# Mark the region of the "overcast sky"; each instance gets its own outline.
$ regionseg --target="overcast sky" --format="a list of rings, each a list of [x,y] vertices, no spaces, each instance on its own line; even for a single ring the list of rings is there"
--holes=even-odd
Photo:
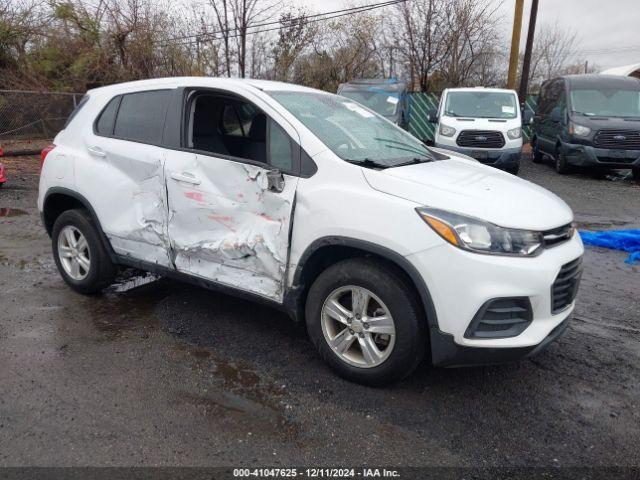
[[[581,50],[574,53],[576,59],[585,60],[604,68],[625,65],[640,62],[640,0],[539,0],[537,28],[544,24],[557,22],[561,25],[573,29],[577,34],[576,49]],[[341,0],[289,0],[296,5],[307,5],[317,12],[321,12],[343,8],[347,6],[378,3],[383,0],[374,0],[366,2],[357,2]],[[505,37],[510,38],[514,12],[515,0],[503,0],[501,9],[503,16]],[[525,7],[521,37],[524,49],[531,0],[525,0]]]

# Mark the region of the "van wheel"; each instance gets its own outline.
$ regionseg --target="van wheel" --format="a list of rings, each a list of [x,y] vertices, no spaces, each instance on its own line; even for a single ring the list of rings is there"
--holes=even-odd
[[[336,372],[345,379],[363,384],[378,386],[397,381],[409,375],[423,359],[427,343],[427,334],[420,305],[406,279],[391,266],[371,259],[348,259],[335,264],[320,274],[311,287],[306,301],[306,322],[309,335],[323,360]]]
[[[83,294],[89,294],[98,292],[112,283],[117,272],[117,268],[111,261],[109,256],[89,215],[85,210],[76,209],[63,212],[55,221],[52,232],[52,246],[54,259],[60,273],[65,282],[76,291]]]
[[[544,157],[541,151],[539,150],[538,143],[537,139],[533,142],[532,149],[532,159],[533,163],[537,163],[538,164],[543,162],[544,158]]]
[[[640,182],[640,167],[634,167],[636,168],[632,168],[632,175],[634,179],[635,180]]]
[[[566,174],[570,172],[570,167],[567,162],[566,158],[561,146],[557,146],[556,149],[554,158],[555,160],[555,170],[560,174]]]

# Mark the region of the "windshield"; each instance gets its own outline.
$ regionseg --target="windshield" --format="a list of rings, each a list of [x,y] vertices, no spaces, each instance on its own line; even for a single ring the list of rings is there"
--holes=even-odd
[[[640,90],[626,90],[598,88],[596,89],[584,89],[572,90],[570,94],[571,104],[572,111],[586,115],[591,116],[624,117],[640,117]]]
[[[499,92],[488,92],[480,90],[479,91],[449,92],[447,94],[444,114],[447,116],[460,117],[485,118],[512,119],[517,117],[517,106],[516,97],[513,93]]]
[[[410,134],[355,102],[336,95],[311,92],[278,92],[269,93],[312,132],[340,158],[350,161],[371,161],[391,167],[418,158],[434,159],[433,155],[425,145]]]
[[[356,101],[361,104],[364,105],[377,113],[384,116],[392,116],[396,114],[399,102],[399,94],[394,92],[390,92],[378,87],[368,87],[367,89],[357,90],[346,89],[340,92],[340,95]]]

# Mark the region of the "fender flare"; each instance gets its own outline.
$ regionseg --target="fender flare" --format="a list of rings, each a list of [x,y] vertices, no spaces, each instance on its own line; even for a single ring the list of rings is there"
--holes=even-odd
[[[434,304],[428,288],[422,277],[417,270],[405,257],[394,251],[378,244],[355,238],[338,236],[326,236],[317,239],[310,244],[303,253],[294,272],[293,285],[292,290],[298,293],[297,297],[301,296],[300,288],[296,287],[301,285],[301,280],[306,262],[315,252],[321,248],[329,246],[339,246],[350,247],[374,254],[387,260],[399,267],[409,278],[413,283],[418,293],[422,304],[429,328],[438,328],[437,316]],[[301,298],[284,300],[291,305],[291,301],[301,301]]]
[[[51,229],[47,227],[44,217],[48,199],[53,195],[56,194],[67,196],[76,200],[88,211],[95,226],[97,228],[98,234],[110,257],[113,262],[117,263],[116,258],[117,256],[113,250],[109,241],[101,226],[98,216],[88,200],[81,194],[73,190],[63,187],[51,187],[46,191],[43,202],[42,221],[50,237],[52,233]]]

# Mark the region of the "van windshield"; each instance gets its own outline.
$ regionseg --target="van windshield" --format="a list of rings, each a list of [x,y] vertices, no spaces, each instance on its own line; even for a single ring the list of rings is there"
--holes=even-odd
[[[434,160],[434,155],[424,144],[411,135],[375,113],[353,101],[333,94],[309,92],[274,91],[269,94],[289,111],[338,156],[344,160],[355,162],[367,162],[385,167],[391,167],[422,160]]]
[[[338,94],[355,101],[369,108],[379,114],[385,116],[394,116],[397,112],[399,101],[399,93],[387,91],[378,87],[370,87],[367,89],[344,89]]]
[[[460,117],[483,118],[512,119],[517,117],[517,103],[515,94],[506,92],[490,92],[479,90],[477,91],[451,91],[447,93],[444,114],[447,116]]]
[[[640,117],[640,90],[636,89],[622,90],[617,88],[613,89],[599,88],[593,89],[572,89],[570,94],[571,104],[571,108],[574,113],[578,113],[589,116],[624,117]]]

